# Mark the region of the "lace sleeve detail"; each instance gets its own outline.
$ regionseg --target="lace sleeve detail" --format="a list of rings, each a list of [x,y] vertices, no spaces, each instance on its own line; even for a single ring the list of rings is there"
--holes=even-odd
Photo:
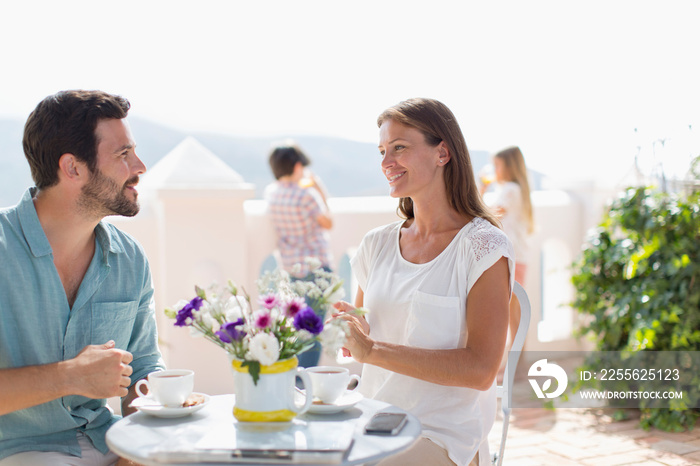
[[[502,257],[506,257],[508,261],[510,286],[512,290],[514,267],[514,260],[515,256],[512,244],[504,232],[492,225],[486,220],[481,218],[477,218],[473,227],[467,236],[470,252],[472,258],[468,273],[468,293],[481,275],[484,272],[492,266]]]
[[[489,255],[493,252],[500,249],[504,252],[507,252],[510,246],[507,238],[503,233],[490,231],[486,229],[480,229],[473,233],[472,239],[474,255],[477,262]]]

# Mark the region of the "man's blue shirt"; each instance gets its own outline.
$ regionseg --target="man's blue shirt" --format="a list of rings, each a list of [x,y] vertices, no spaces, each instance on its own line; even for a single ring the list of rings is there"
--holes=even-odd
[[[37,191],[33,188],[27,191],[17,206],[0,211],[0,369],[46,364],[74,358],[86,345],[99,345],[114,339],[117,348],[133,353],[132,384],[164,366],[158,346],[151,274],[144,252],[136,241],[110,224],[103,222],[97,225],[95,253],[82,281],[72,308],[70,306],[53,260],[52,250],[39,221],[33,202],[33,194]],[[106,405],[106,400],[71,395],[39,405],[0,416],[0,459],[24,451],[58,451],[81,456],[76,431],[84,431],[100,451],[106,452],[105,432],[117,418]]]

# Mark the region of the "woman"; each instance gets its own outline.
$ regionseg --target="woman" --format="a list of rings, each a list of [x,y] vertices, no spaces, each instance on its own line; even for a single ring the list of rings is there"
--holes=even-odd
[[[519,147],[511,146],[496,153],[493,157],[495,184],[494,197],[491,203],[499,217],[504,231],[513,244],[516,257],[515,278],[520,284],[524,284],[527,259],[527,236],[534,231],[534,224],[530,190],[524,158]]]
[[[362,390],[365,396],[391,403],[416,415],[423,424],[422,439],[405,454],[385,460],[387,464],[483,464],[489,464],[487,437],[496,415],[495,380],[506,342],[509,298],[512,286],[513,254],[511,245],[483,204],[475,183],[467,147],[454,115],[440,102],[428,99],[410,99],[388,109],[379,116],[381,167],[389,183],[392,196],[400,198],[399,209],[405,220],[373,230],[366,235],[351,265],[359,283],[355,305],[370,310],[366,320],[354,313],[355,307],[345,302],[336,303],[337,317],[348,321],[350,330],[346,349],[354,359],[363,363]]]
[[[513,245],[516,260],[514,275],[515,281],[525,286],[527,255],[527,237],[534,232],[534,223],[529,183],[524,158],[519,146],[511,146],[496,153],[493,157],[493,162],[495,187],[493,197],[489,203],[499,217],[504,231]],[[516,332],[520,317],[520,307],[516,300],[512,300],[510,306],[510,325],[509,348]],[[489,187],[485,183],[482,187],[482,194]],[[502,367],[506,364],[504,356]]]

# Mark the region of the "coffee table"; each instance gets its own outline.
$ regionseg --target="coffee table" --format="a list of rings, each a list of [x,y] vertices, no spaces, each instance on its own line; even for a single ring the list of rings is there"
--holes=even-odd
[[[167,464],[223,464],[220,462],[199,462],[191,459],[166,462],[162,461],[164,450],[181,451],[193,448],[206,435],[221,429],[231,429],[232,424],[238,422],[233,418],[232,410],[235,399],[234,395],[218,395],[211,397],[209,403],[199,411],[185,417],[175,418],[161,418],[152,416],[142,412],[135,413],[120,420],[109,429],[106,435],[107,444],[117,455],[145,465],[161,466]],[[300,425],[340,421],[353,424],[353,442],[351,448],[339,464],[345,465],[370,464],[409,448],[418,438],[421,432],[420,422],[415,416],[408,414],[408,422],[397,436],[364,435],[363,428],[375,412],[406,412],[396,407],[376,400],[363,399],[353,407],[341,412],[326,414],[313,414],[307,413],[297,418]],[[295,462],[271,460],[265,464],[311,464]]]

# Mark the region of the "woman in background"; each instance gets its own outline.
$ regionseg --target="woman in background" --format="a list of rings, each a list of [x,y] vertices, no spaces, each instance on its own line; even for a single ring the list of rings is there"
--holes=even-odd
[[[454,115],[443,103],[429,99],[410,99],[388,109],[379,116],[381,168],[389,184],[392,197],[400,198],[399,211],[405,219],[370,231],[364,238],[351,264],[359,285],[354,305],[369,310],[366,320],[353,312],[357,308],[345,302],[336,303],[337,317],[348,321],[350,331],[345,350],[356,360],[364,363],[361,390],[365,396],[396,405],[418,417],[423,425],[422,438],[408,451],[382,461],[380,465],[461,465],[490,463],[487,437],[496,416],[495,379],[505,346],[508,323],[508,305],[513,282],[514,255],[509,241],[483,203],[477,189],[467,147]]]
[[[511,146],[496,153],[493,157],[493,166],[495,178],[493,198],[489,199],[489,205],[494,209],[500,220],[503,229],[513,245],[515,253],[515,281],[524,286],[528,253],[527,238],[534,230],[533,213],[527,171],[523,155],[518,146]],[[520,318],[520,308],[516,300],[512,300],[510,307],[510,339],[514,338]],[[482,184],[481,189],[482,195],[489,185],[482,176]]]
[[[534,224],[530,190],[525,162],[519,146],[511,146],[496,153],[493,158],[495,181],[494,200],[490,203],[499,217],[504,231],[513,244],[516,257],[515,280],[522,285],[524,284],[527,259],[527,238],[534,230]]]

